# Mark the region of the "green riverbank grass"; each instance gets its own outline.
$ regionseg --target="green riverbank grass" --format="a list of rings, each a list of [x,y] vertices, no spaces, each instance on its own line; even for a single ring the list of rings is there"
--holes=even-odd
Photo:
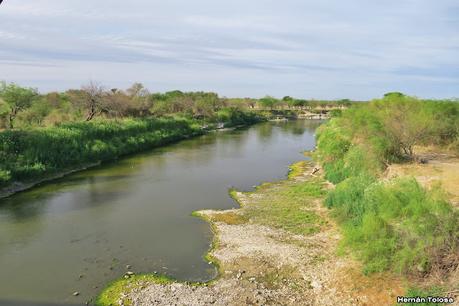
[[[324,196],[324,191],[322,183],[319,179],[311,181],[268,185],[260,187],[252,196],[248,195],[250,199],[248,204],[244,207],[244,215],[253,222],[285,230],[293,233],[306,235],[318,232],[325,222],[314,210],[311,206],[311,202],[316,201],[317,198]],[[263,197],[258,197],[259,193],[263,193]]]
[[[104,290],[97,298],[95,304],[97,306],[119,305],[119,300],[123,300],[123,305],[127,306],[131,304],[128,298],[122,298],[122,295],[127,295],[134,289],[139,288],[146,284],[150,283],[165,284],[169,284],[176,281],[172,279],[165,276],[159,275],[152,275],[147,274],[143,275],[134,275],[126,279],[120,279],[113,282],[107,286]]]
[[[114,160],[125,155],[164,145],[203,133],[199,122],[193,120],[169,118],[157,119],[142,119],[104,120],[91,122],[69,123],[54,127],[23,130],[13,130],[0,132],[0,171],[2,171],[0,186],[9,184],[15,181],[25,182],[42,178],[48,175],[70,168],[77,168],[82,165],[99,161],[105,161]]]

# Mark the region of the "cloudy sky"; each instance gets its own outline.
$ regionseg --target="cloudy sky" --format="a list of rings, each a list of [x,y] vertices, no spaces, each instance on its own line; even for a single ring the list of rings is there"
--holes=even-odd
[[[459,2],[455,0],[258,0],[129,0],[5,0],[0,6],[0,79],[38,88],[42,91],[60,90],[75,87],[94,79],[109,87],[125,88],[135,81],[142,82],[153,91],[179,90],[209,90],[228,96],[262,96],[268,94],[280,97],[287,95],[306,98],[343,98],[366,99],[380,96],[387,91],[399,91],[422,97],[459,97]]]

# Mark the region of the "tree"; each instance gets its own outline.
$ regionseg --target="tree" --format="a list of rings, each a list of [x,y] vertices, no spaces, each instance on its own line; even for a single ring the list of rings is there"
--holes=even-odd
[[[147,90],[142,83],[137,83],[139,82],[135,83],[129,88],[126,91],[129,96],[133,98],[135,97],[140,98],[147,97],[149,94],[148,88]]]
[[[415,156],[414,151],[414,146],[419,144],[428,139],[435,127],[434,117],[420,100],[406,96],[401,96],[397,94],[393,95],[386,95],[382,100],[375,102],[376,111],[379,115],[380,119],[383,124],[384,130],[395,149],[412,160]]]
[[[97,115],[101,113],[103,109],[102,104],[103,106],[104,89],[101,85],[95,82],[91,81],[88,84],[81,87],[82,99],[83,104],[87,112],[86,121],[90,121]]]
[[[277,101],[278,100],[273,97],[269,96],[266,96],[261,99],[260,98],[260,102],[264,108],[270,108],[272,110],[275,105],[276,105]]]
[[[295,106],[296,104],[296,100],[293,98],[289,96],[284,96],[286,97],[283,97],[282,101],[287,104],[287,105],[289,109]]]
[[[14,121],[18,114],[20,112],[30,107],[34,101],[38,97],[38,93],[35,89],[29,88],[21,87],[15,84],[8,84],[2,83],[0,86],[0,97],[7,105],[8,109],[8,113],[7,115],[10,129],[14,129]]]

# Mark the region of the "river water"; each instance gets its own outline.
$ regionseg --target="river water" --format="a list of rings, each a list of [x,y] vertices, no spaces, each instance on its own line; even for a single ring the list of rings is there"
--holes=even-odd
[[[261,182],[278,180],[286,177],[289,164],[304,158],[301,151],[314,148],[314,132],[320,121],[292,121],[275,123],[271,122],[259,124],[246,129],[216,132],[137,155],[74,174],[0,201],[0,305],[80,305],[94,298],[102,288],[125,273],[127,264],[136,273],[159,272],[181,280],[204,281],[216,276],[216,269],[202,259],[213,239],[208,223],[190,215],[193,211],[207,208],[222,209],[236,207],[236,203],[227,195],[230,187],[248,191]],[[76,291],[81,292],[78,297],[71,294]]]

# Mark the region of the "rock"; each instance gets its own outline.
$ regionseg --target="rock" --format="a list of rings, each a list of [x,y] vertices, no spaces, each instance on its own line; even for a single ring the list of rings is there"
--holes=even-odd
[[[131,271],[127,271],[126,274],[126,275],[131,276],[135,274],[135,273]]]
[[[125,280],[126,279],[130,278],[130,276],[128,275],[124,275]]]
[[[126,265],[126,269],[130,269],[131,267],[131,265]]]
[[[321,283],[315,280],[310,283],[312,288],[317,289],[321,289],[322,287]]]
[[[81,294],[77,291],[73,293],[73,296],[78,296]]]

